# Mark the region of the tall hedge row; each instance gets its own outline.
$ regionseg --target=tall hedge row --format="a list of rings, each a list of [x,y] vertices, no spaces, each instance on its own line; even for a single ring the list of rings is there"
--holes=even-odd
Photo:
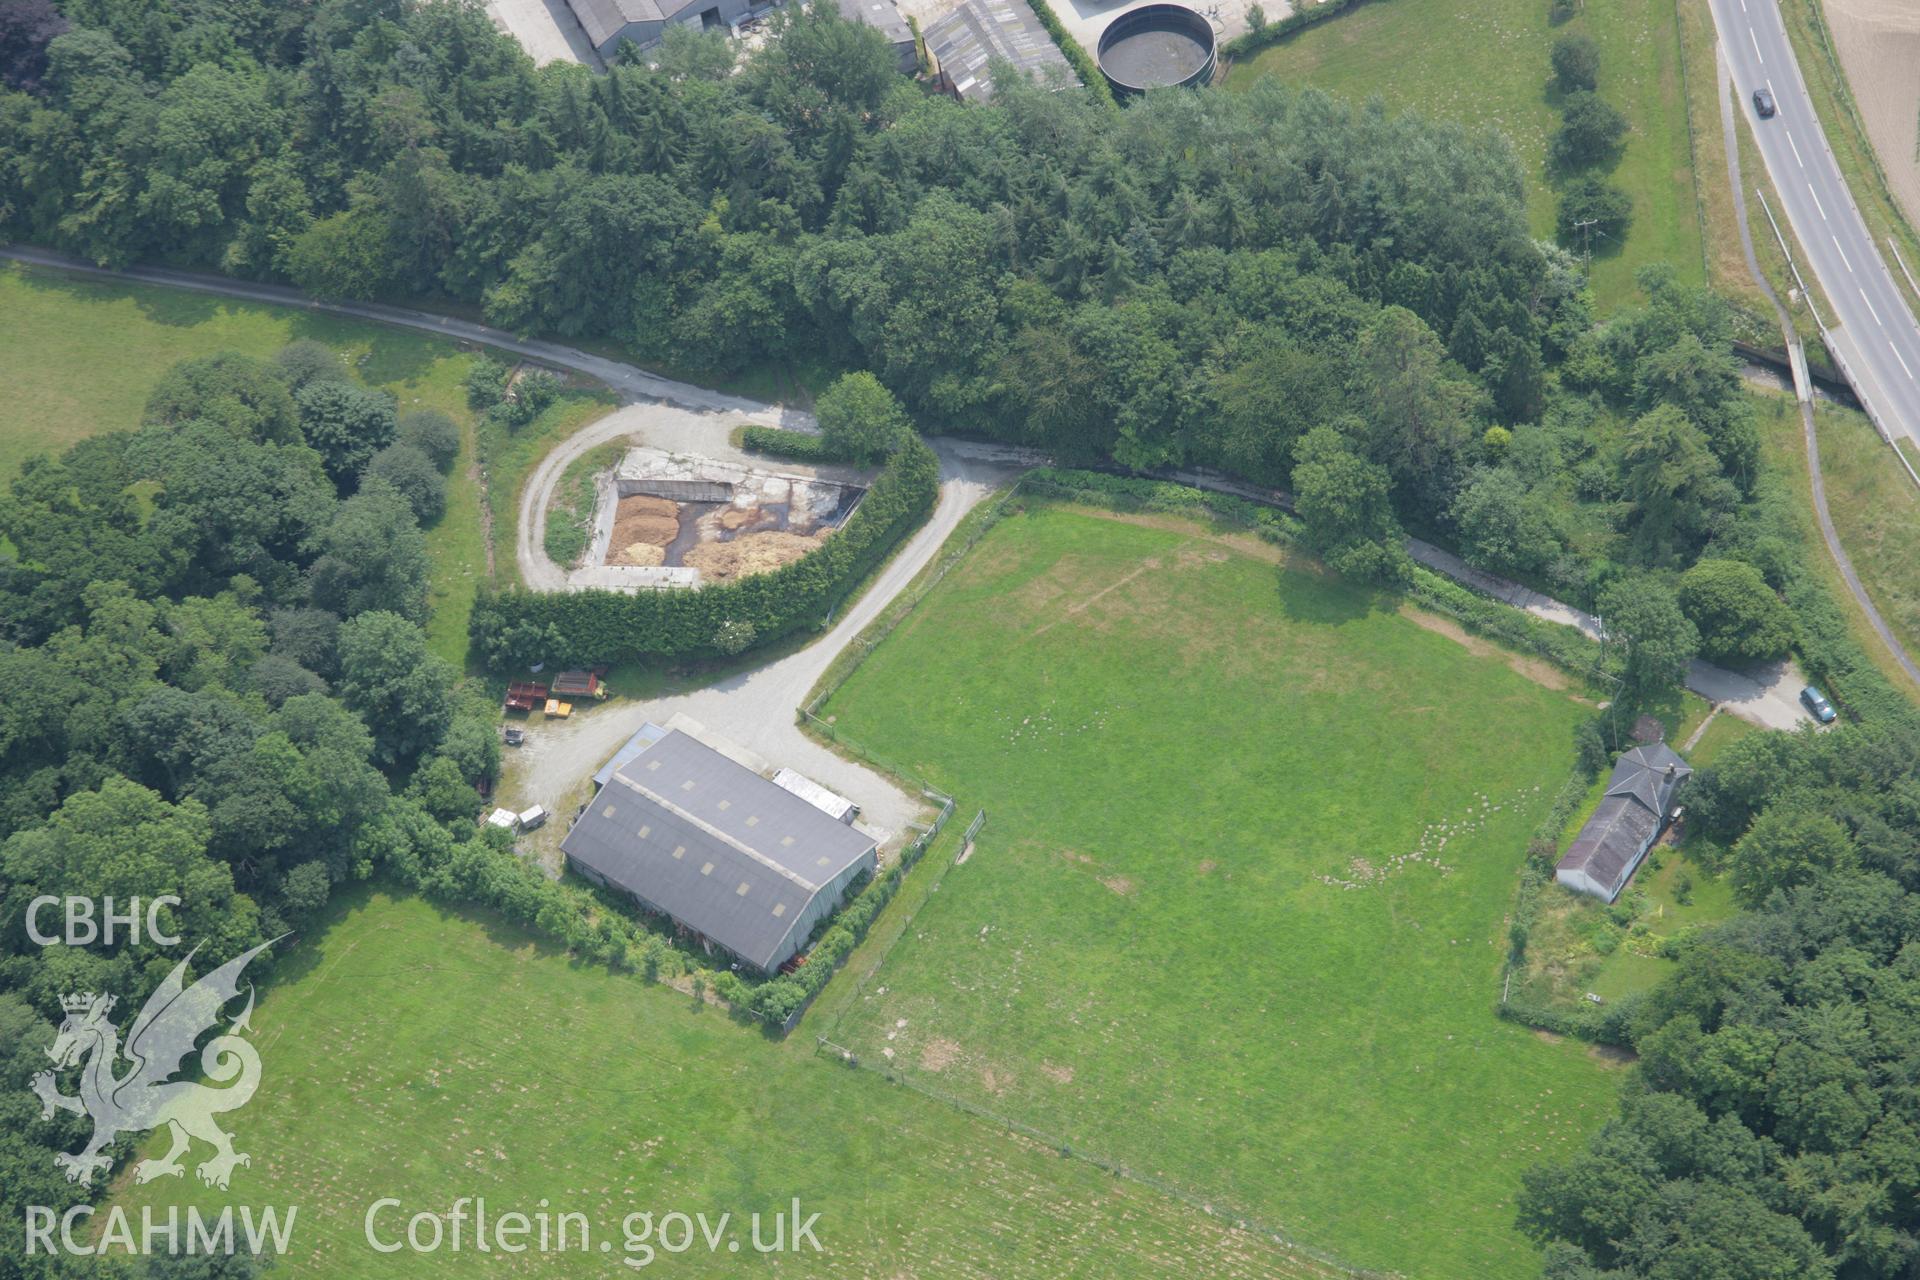
[[[845,525],[805,557],[766,574],[690,590],[645,591],[633,594],[604,590],[540,593],[518,589],[482,596],[476,603],[470,623],[471,639],[492,670],[514,670],[542,661],[580,665],[717,653],[723,624],[736,636],[747,626],[754,644],[764,644],[817,621],[931,509],[938,492],[938,462],[932,450],[916,436],[891,459]]]
[[[742,446],[749,451],[770,456],[806,462],[838,462],[846,460],[840,453],[829,447],[821,435],[802,432],[785,428],[750,425],[742,431]]]

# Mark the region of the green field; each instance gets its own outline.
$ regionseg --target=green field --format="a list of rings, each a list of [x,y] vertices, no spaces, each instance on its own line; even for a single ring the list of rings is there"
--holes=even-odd
[[[1509,906],[1527,839],[1572,763],[1572,727],[1584,710],[1554,672],[1417,624],[1384,598],[1302,567],[1276,567],[1271,546],[1170,521],[1044,507],[1003,521],[841,688],[824,709],[850,738],[990,812],[978,850],[952,872],[830,1035],[930,1089],[999,1114],[1362,1265],[1433,1277],[1534,1275],[1539,1261],[1511,1223],[1520,1168],[1570,1151],[1612,1111],[1615,1077],[1579,1044],[1550,1042],[1493,1017]]]
[[[264,1073],[259,1095],[227,1123],[253,1164],[237,1171],[225,1196],[186,1178],[133,1187],[123,1173],[116,1199],[135,1211],[146,1204],[298,1205],[292,1251],[277,1275],[341,1277],[465,1273],[624,1276],[622,1221],[631,1212],[733,1214],[742,1253],[658,1255],[657,1273],[672,1275],[914,1276],[1030,1278],[1305,1277],[1332,1274],[1190,1207],[813,1053],[808,1035],[778,1044],[669,988],[579,965],[508,925],[440,910],[421,898],[349,893],[326,924],[298,942],[253,1017]],[[376,1220],[382,1239],[398,1235],[414,1211],[444,1212],[460,1196],[485,1197],[489,1213],[581,1211],[593,1226],[594,1252],[542,1256],[462,1253],[376,1255],[364,1241],[367,1207],[387,1196],[404,1206]],[[746,1215],[785,1207],[794,1198],[821,1217],[814,1231],[824,1251],[771,1260],[752,1256]]]
[[[1593,288],[1602,311],[1636,299],[1632,273],[1646,262],[1667,260],[1688,283],[1704,279],[1702,235],[1696,201],[1681,53],[1673,0],[1597,0],[1561,28],[1549,26],[1546,0],[1382,0],[1362,5],[1236,64],[1227,83],[1242,86],[1267,73],[1359,102],[1378,95],[1392,111],[1412,110],[1472,126],[1491,125],[1512,140],[1527,187],[1529,218],[1536,236],[1552,238],[1557,201],[1546,171],[1546,144],[1560,117],[1548,94],[1550,46],[1561,32],[1586,31],[1602,49],[1601,94],[1627,116],[1633,128],[1624,155],[1610,178],[1634,199],[1634,218],[1624,246],[1595,246]]]
[[[60,451],[90,434],[136,426],[153,386],[174,363],[227,350],[265,358],[293,339],[310,338],[343,352],[359,380],[393,393],[401,409],[438,408],[462,424],[463,450],[449,482],[446,513],[427,533],[432,564],[430,642],[434,651],[459,666],[466,660],[468,613],[489,565],[483,502],[491,499],[497,544],[505,549],[495,571],[512,574],[512,505],[520,478],[550,444],[604,409],[601,397],[568,397],[516,434],[497,427],[481,442],[462,385],[473,355],[451,343],[409,331],[296,309],[205,296],[174,288],[104,281],[8,264],[0,265],[0,373],[8,392],[0,408],[0,486],[9,481],[29,455]],[[485,443],[489,491],[484,499],[476,450]]]
[[[1892,450],[1881,439],[1862,413],[1822,402],[1816,416],[1822,469],[1830,511],[1843,544],[1877,609],[1911,653],[1920,653],[1920,494]]]

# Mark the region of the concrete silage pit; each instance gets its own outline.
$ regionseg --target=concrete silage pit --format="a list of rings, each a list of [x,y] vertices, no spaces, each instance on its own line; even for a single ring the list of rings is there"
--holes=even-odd
[[[817,548],[821,540],[843,524],[866,491],[863,486],[796,474],[758,470],[718,461],[636,448],[600,483],[594,542],[584,571],[598,579],[613,575],[604,585],[683,586],[729,581],[778,568]]]

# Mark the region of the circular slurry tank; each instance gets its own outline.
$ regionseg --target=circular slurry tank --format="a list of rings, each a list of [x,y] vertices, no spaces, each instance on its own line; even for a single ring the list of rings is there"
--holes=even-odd
[[[1218,47],[1210,20],[1198,12],[1179,4],[1155,3],[1125,12],[1111,22],[1099,40],[1097,52],[1099,66],[1114,89],[1121,94],[1140,94],[1151,88],[1202,85],[1212,80]]]

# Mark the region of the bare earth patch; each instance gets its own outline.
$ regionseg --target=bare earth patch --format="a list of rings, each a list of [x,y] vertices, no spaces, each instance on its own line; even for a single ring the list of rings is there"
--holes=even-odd
[[[1074,1078],[1074,1072],[1072,1068],[1044,1062],[1040,1065],[1040,1072],[1054,1082],[1062,1085],[1071,1084]]]
[[[960,1055],[961,1049],[959,1043],[949,1038],[937,1037],[923,1047],[920,1057],[920,1068],[931,1073],[939,1073],[954,1063]]]
[[[1500,656],[1516,674],[1543,687],[1557,691],[1567,690],[1572,682],[1565,674],[1545,661],[1509,652],[1489,641],[1473,635],[1451,619],[1425,611],[1409,604],[1402,604],[1399,614],[1424,629],[1452,640],[1477,656]]]
[[[1110,876],[1101,878],[1100,883],[1110,891],[1120,896],[1130,896],[1135,890],[1135,883],[1130,879],[1123,876]]]

